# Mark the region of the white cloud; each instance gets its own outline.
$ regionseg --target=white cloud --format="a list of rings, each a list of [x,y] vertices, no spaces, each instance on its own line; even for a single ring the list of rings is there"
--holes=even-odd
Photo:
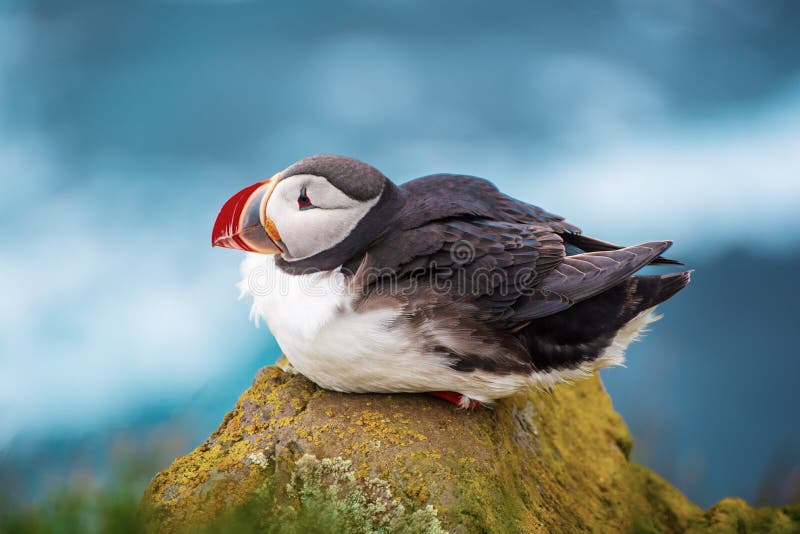
[[[362,36],[355,36],[331,42],[326,46],[321,46],[316,54],[310,58],[304,68],[305,86],[309,88],[309,100],[312,105],[319,105],[323,115],[340,124],[347,124],[364,127],[392,120],[402,120],[414,111],[420,97],[416,74],[401,51],[384,40]]]
[[[618,138],[636,130],[644,129],[657,117],[662,117],[666,110],[660,90],[652,81],[632,70],[603,58],[574,54],[551,54],[527,65],[526,86],[532,109],[544,114],[548,122],[556,126],[561,141],[568,144],[601,143],[610,138]]]
[[[8,252],[0,256],[0,379],[0,446],[19,432],[90,428],[108,421],[138,406],[184,397],[250,357],[249,347],[262,345],[266,364],[274,346],[266,331],[254,331],[247,321],[247,304],[237,302],[238,255],[209,249],[208,237],[211,221],[204,225],[171,216],[172,212],[148,211],[147,200],[124,186],[125,180],[114,180],[114,189],[100,194],[90,188],[56,197],[35,197],[14,210],[26,216],[15,219],[21,224],[3,243]],[[48,177],[34,172],[42,166],[25,163],[25,151],[16,146],[12,152],[20,173],[14,177],[31,185],[49,182]],[[199,193],[196,198],[176,197],[176,204],[188,203],[198,207],[197,219],[205,220],[204,200]],[[107,194],[119,195],[116,202],[102,203]],[[39,150],[26,156],[40,158]]]
[[[800,242],[800,100],[778,106],[779,113],[769,110],[735,119],[717,121],[709,125],[672,128],[668,134],[627,136],[624,143],[609,142],[589,155],[562,158],[544,167],[529,165],[530,173],[538,179],[535,188],[518,186],[517,191],[535,200],[541,199],[591,232],[624,242],[633,242],[657,238],[673,238],[682,249],[703,253],[738,244],[754,249]]]

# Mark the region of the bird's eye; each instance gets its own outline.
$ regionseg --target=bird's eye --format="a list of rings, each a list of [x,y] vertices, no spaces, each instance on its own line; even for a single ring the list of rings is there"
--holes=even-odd
[[[311,203],[311,201],[307,195],[306,187],[302,187],[298,199],[298,206],[300,210],[305,210],[317,207]]]

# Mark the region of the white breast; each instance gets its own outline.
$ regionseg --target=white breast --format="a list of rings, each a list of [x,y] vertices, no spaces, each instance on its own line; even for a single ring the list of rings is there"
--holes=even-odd
[[[276,267],[272,256],[249,254],[242,264],[241,293],[252,297],[251,317],[263,319],[294,368],[324,388],[350,392],[403,392],[440,390],[444,385],[445,376],[454,373],[440,356],[422,354],[413,336],[408,333],[402,320],[399,308],[385,307],[363,311],[353,311],[355,295],[350,291],[344,276],[338,271],[291,276]]]
[[[572,369],[527,375],[455,371],[442,356],[425,350],[421,332],[414,331],[405,320],[399,306],[392,307],[389,299],[382,301],[386,306],[360,310],[354,309],[355,296],[348,286],[346,278],[338,271],[291,276],[275,266],[273,256],[248,254],[241,267],[243,278],[239,285],[242,295],[252,296],[251,318],[264,320],[287,358],[296,370],[324,388],[354,393],[453,391],[463,394],[468,405],[468,399],[490,402],[531,386],[550,386],[555,383],[584,377],[599,368],[622,363],[626,346],[645,325],[653,320],[652,310],[648,310],[621,331],[612,344],[600,358]],[[439,344],[457,350],[451,331],[428,331],[424,334],[437,336]]]

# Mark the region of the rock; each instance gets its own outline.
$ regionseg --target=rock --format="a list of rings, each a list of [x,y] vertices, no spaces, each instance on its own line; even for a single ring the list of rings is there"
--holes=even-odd
[[[690,531],[781,532],[800,531],[800,506],[753,509],[739,499],[726,499],[705,512],[656,475],[629,460],[633,440],[597,377],[503,400],[492,409],[465,411],[427,395],[356,395],[324,391],[303,377],[269,366],[260,371],[252,385],[205,443],[154,477],[143,498],[153,530],[171,532],[232,517],[231,510],[250,510],[249,519],[280,526],[280,532],[301,532],[329,524],[330,532],[569,532],[592,531],[679,532]]]

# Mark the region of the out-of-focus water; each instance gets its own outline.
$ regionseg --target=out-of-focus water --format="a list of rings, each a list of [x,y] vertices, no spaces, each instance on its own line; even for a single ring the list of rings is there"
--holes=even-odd
[[[260,365],[273,362],[278,351],[267,330],[247,323],[247,303],[237,302],[238,253],[209,248],[209,230],[220,204],[233,192],[311,153],[341,153],[368,160],[398,182],[440,170],[488,176],[507,192],[561,214],[598,237],[624,243],[666,238],[677,241],[671,254],[697,268],[692,286],[663,307],[666,315],[646,340],[631,349],[628,368],[604,372],[609,391],[637,437],[636,455],[705,506],[727,494],[774,501],[796,498],[800,431],[791,408],[799,403],[793,303],[800,293],[794,274],[800,255],[800,69],[795,4],[665,2],[436,4],[411,1],[284,4],[241,1],[151,1],[137,3],[11,1],[0,6],[0,289],[0,446],[6,450],[4,465],[27,465],[23,452],[58,443],[102,442],[108,436],[178,420],[187,447],[209,433]]]

